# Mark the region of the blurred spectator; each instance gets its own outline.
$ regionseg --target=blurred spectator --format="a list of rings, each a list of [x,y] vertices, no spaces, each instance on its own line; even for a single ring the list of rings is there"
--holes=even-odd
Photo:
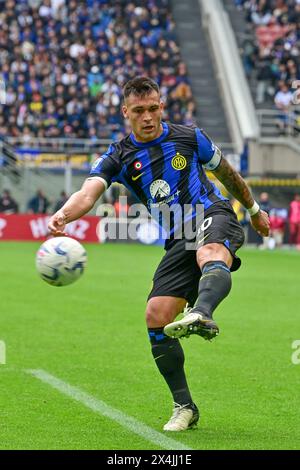
[[[293,201],[290,203],[289,214],[289,224],[290,240],[290,244],[295,245],[300,248],[300,194],[296,194]]]
[[[39,189],[36,194],[33,198],[29,200],[28,205],[28,212],[30,213],[43,214],[47,213],[47,210],[50,204],[48,199],[46,197],[41,189]]]
[[[0,199],[0,212],[2,213],[9,214],[18,213],[18,205],[14,199],[12,198],[9,190],[3,190],[3,193]]]
[[[60,197],[56,202],[54,208],[54,212],[56,212],[60,209],[61,209],[64,204],[65,204],[68,199],[68,197],[65,191],[63,191],[60,193]]]
[[[256,44],[251,40],[247,38],[243,41],[243,42],[241,50],[242,55],[242,59],[245,71],[248,78],[250,78],[255,66],[256,57],[258,52],[258,48]]]
[[[281,82],[279,91],[276,94],[274,100],[276,107],[280,111],[278,124],[281,131],[284,131],[289,125],[293,125],[294,118],[292,121],[292,115],[291,115],[293,95],[284,82]]]
[[[256,100],[256,104],[262,104],[266,99],[267,93],[270,88],[273,77],[272,71],[270,65],[272,64],[268,58],[264,58],[257,64],[257,74],[256,79],[257,77]]]
[[[283,244],[285,230],[288,213],[287,209],[281,208],[272,208],[269,215],[270,217],[270,240],[272,240],[271,245],[269,242],[269,248],[278,247],[280,248]]]
[[[7,106],[0,106],[0,116],[4,116],[0,128],[0,135],[22,137],[28,142],[33,136],[46,137],[58,137],[101,138],[115,139],[118,134],[126,132],[120,109],[121,105],[122,85],[129,79],[137,75],[148,75],[158,82],[162,89],[164,98],[171,96],[164,119],[186,124],[193,123],[195,107],[185,65],[182,61],[175,34],[175,27],[168,0],[117,0],[113,2],[108,0],[31,0],[27,1],[11,0],[1,0],[0,5],[0,72],[7,85]]]
[[[269,214],[271,209],[271,205],[269,199],[269,194],[266,192],[262,192],[259,197],[259,205],[261,209]]]

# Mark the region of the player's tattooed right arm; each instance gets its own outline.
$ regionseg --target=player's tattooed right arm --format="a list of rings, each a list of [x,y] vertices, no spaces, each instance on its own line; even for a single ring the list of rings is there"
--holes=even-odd
[[[218,179],[225,187],[230,193],[234,197],[247,209],[251,208],[254,203],[254,199],[252,195],[249,187],[245,181],[241,176],[228,162],[223,156],[217,168],[213,171],[215,175]]]
[[[232,167],[224,157],[222,157],[219,165],[214,171],[214,173],[219,180],[232,195],[247,209],[251,208],[255,202],[248,185],[238,172]],[[262,210],[258,210],[256,214],[251,216],[251,223],[254,229],[262,236],[268,236],[270,225],[268,214]]]

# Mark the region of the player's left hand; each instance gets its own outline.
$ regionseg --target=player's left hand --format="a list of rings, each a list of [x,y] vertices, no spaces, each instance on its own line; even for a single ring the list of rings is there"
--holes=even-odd
[[[251,224],[258,234],[262,236],[269,236],[270,224],[269,217],[267,213],[265,211],[259,210],[259,212],[250,218],[251,222]]]

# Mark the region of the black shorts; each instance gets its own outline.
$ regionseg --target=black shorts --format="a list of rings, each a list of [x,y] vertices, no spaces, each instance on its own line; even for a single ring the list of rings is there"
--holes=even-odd
[[[162,259],[154,275],[152,289],[148,297],[148,300],[153,297],[160,296],[172,296],[186,299],[190,306],[194,304],[198,296],[199,281],[201,276],[201,271],[196,260],[196,250],[186,250],[186,239],[181,239],[173,240],[167,245],[166,253]],[[206,229],[203,233],[203,245],[211,243],[220,243],[227,247],[233,257],[233,263],[230,271],[236,271],[241,266],[241,261],[236,255],[236,251],[244,244],[244,232],[229,201],[220,201],[209,208],[204,215]]]

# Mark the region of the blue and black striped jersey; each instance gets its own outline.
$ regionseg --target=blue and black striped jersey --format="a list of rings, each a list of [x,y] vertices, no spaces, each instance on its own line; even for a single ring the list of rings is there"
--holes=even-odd
[[[137,142],[132,132],[119,142],[111,144],[106,153],[97,159],[91,169],[90,176],[97,176],[102,178],[108,186],[113,182],[123,183],[150,211],[155,207],[167,203],[170,207],[174,204],[184,205],[188,204],[192,205],[203,204],[205,210],[218,201],[225,199],[217,188],[207,177],[203,168],[214,169],[218,166],[221,156],[221,152],[203,131],[198,128],[181,125],[167,124],[163,122],[163,132],[160,137],[150,142],[145,143]]]

